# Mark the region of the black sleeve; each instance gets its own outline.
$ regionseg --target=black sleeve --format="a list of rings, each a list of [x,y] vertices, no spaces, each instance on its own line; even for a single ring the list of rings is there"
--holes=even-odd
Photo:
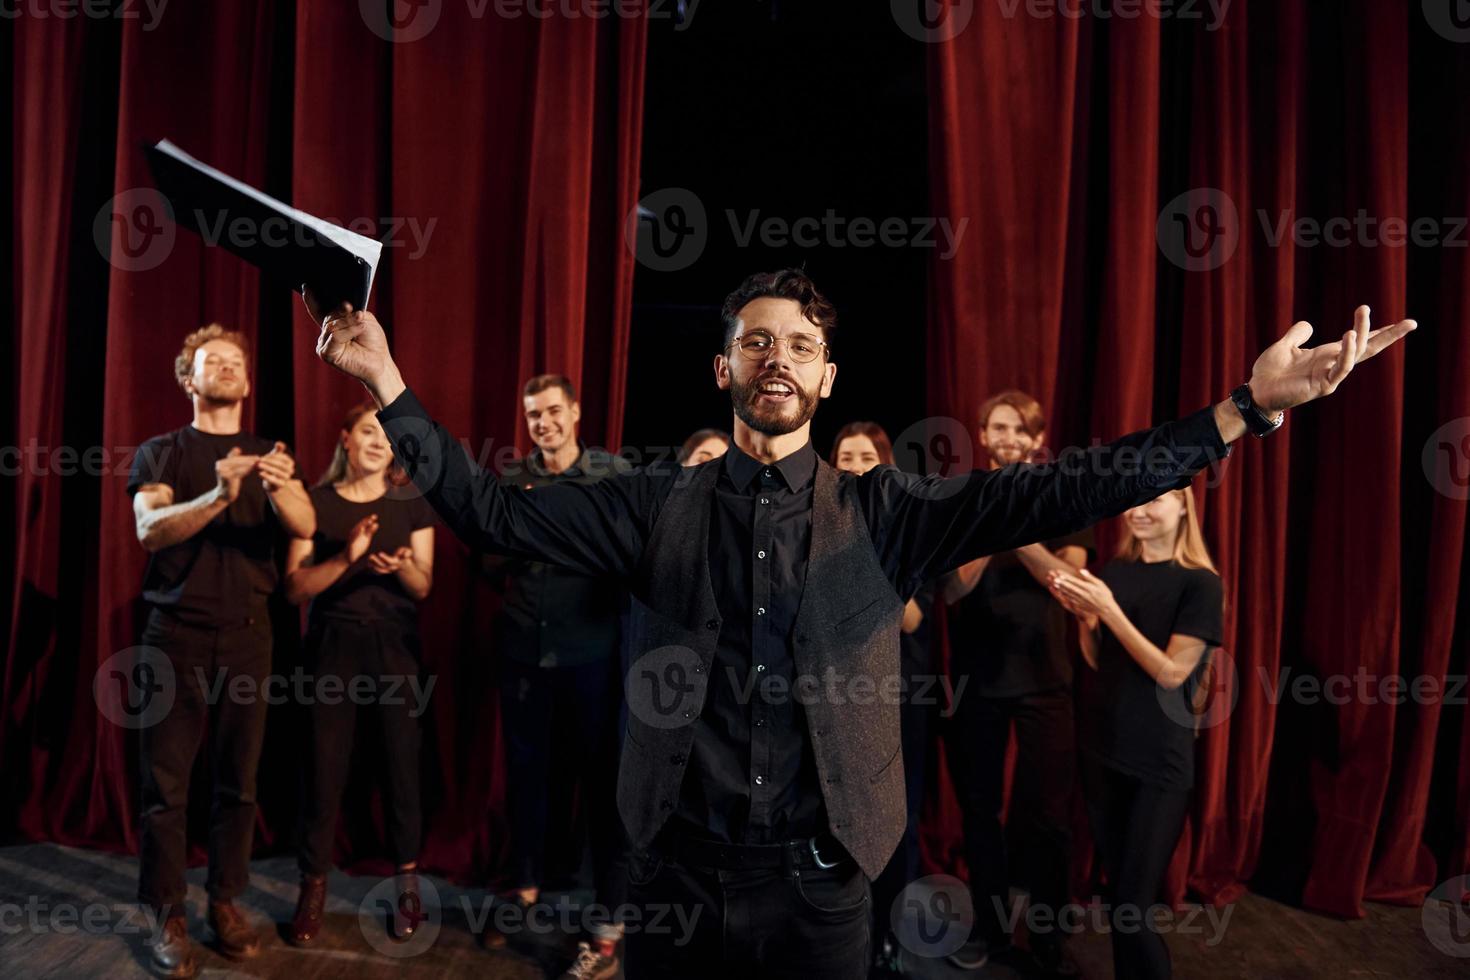
[[[1218,647],[1223,641],[1223,590],[1220,577],[1206,569],[1189,569],[1171,633],[1195,637],[1204,640],[1210,647]]]
[[[410,533],[426,527],[431,527],[438,521],[431,506],[421,497],[413,497],[410,503],[409,514],[409,525]]]
[[[657,475],[641,470],[588,484],[566,482],[527,491],[519,487],[501,486],[496,475],[475,465],[464,448],[445,429],[430,418],[411,390],[407,390],[377,415],[401,465],[448,527],[470,547],[558,565],[587,574],[628,575],[635,569],[661,503],[673,485],[674,473]]]
[[[143,486],[151,484],[163,484],[172,487],[176,486],[177,452],[175,441],[165,436],[154,436],[138,447],[132,459],[126,490],[130,498]]]
[[[1020,464],[948,478],[910,475],[890,466],[878,467],[858,478],[858,487],[879,559],[899,594],[910,594],[921,581],[936,577],[978,557],[1070,534],[1185,485],[1211,462],[1228,456],[1231,448],[1222,441],[1210,407],[1182,419],[1130,434],[1106,445],[1064,452],[1055,462],[1042,465]]]

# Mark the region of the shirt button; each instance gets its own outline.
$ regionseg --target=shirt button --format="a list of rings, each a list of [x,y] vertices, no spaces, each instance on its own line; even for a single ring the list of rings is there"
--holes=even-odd
[[[764,664],[756,664],[755,668],[757,672],[764,672],[766,668]]]
[[[766,611],[764,607],[758,607],[757,612],[756,610],[758,616],[763,616]]]
[[[754,727],[764,727],[764,719],[757,718],[754,722]]]
[[[757,552],[757,558],[763,559],[766,557],[766,553],[763,549]]]
[[[759,502],[763,505],[768,505],[770,501],[769,502],[769,498],[761,497]]]
[[[755,785],[763,785],[764,779],[762,775],[757,775],[754,779]]]
[[[545,620],[540,620],[540,626],[542,627],[546,627],[549,623]]]
[[[767,477],[773,476],[771,468],[766,468],[764,471],[764,475]]]

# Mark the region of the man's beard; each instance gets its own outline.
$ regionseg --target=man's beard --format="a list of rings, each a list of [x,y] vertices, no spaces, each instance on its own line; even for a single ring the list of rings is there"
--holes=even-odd
[[[770,377],[747,383],[742,383],[732,377],[730,390],[733,408],[737,417],[753,430],[769,436],[777,436],[787,434],[801,428],[814,416],[818,400],[816,395],[803,389],[793,379],[780,379],[792,387],[797,403],[795,415],[784,415],[784,406],[758,406],[759,389]]]
[[[199,395],[206,400],[218,404],[233,404],[243,401],[245,387],[243,381],[215,381],[207,382],[197,389]]]

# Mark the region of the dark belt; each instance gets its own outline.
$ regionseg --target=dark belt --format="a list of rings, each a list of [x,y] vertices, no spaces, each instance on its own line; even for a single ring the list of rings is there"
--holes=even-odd
[[[679,836],[669,841],[665,849],[680,864],[725,870],[764,869],[830,869],[853,861],[843,846],[830,833],[771,845],[743,845]]]

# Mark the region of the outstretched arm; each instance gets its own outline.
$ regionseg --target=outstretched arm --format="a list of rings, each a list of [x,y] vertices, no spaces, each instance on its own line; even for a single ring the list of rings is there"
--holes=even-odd
[[[324,361],[361,381],[382,409],[377,415],[402,467],[443,520],[467,544],[483,550],[555,564],[588,574],[628,575],[636,566],[658,508],[677,474],[632,473],[616,475],[593,484],[560,483],[531,490],[501,485],[495,474],[476,465],[459,442],[431,418],[406,385],[391,356],[383,329],[371,312],[351,312],[324,317],[316,351]]]
[[[898,587],[924,580],[988,554],[1067,534],[1188,484],[1195,475],[1230,452],[1230,445],[1248,430],[1233,402],[1228,399],[1194,414],[1083,452],[1065,453],[1053,463],[1039,466],[1020,464],[948,478],[920,477],[882,466],[859,478],[869,519],[884,567]],[[1367,307],[1358,308],[1353,327],[1337,342],[1306,350],[1300,347],[1312,334],[1308,323],[1296,323],[1256,360],[1249,383],[1255,403],[1266,413],[1277,413],[1333,393],[1357,364],[1378,354],[1416,328],[1412,319],[1372,331]]]

